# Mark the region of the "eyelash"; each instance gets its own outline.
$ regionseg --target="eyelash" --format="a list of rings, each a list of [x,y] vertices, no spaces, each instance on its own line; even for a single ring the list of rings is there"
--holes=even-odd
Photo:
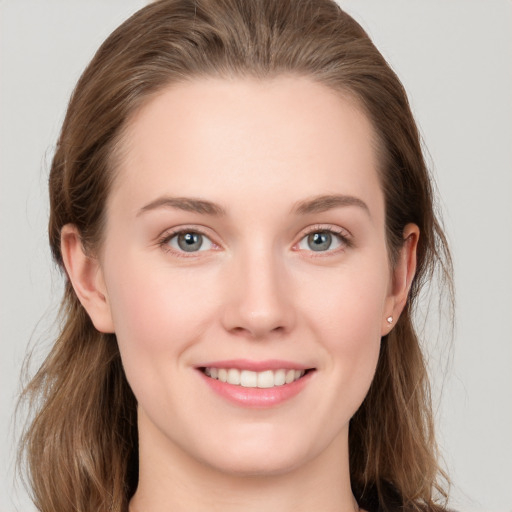
[[[337,253],[353,246],[350,233],[340,227],[331,225],[315,225],[306,229],[301,235],[300,240],[293,245],[293,250],[304,252],[311,253],[310,257],[319,257],[327,255],[331,255]],[[189,253],[172,248],[168,243],[175,237],[184,234],[197,234],[207,238],[215,248],[219,247],[204,230],[195,225],[189,227],[181,228],[165,232],[157,241],[157,245],[161,247],[166,252],[170,252],[177,256],[186,258],[197,257],[197,253],[206,251],[192,251]],[[317,251],[317,255],[314,250],[304,250],[297,247],[305,238],[314,233],[328,233],[333,235],[339,239],[341,247],[324,251]]]
[[[165,232],[157,241],[157,245],[164,251],[170,253],[178,257],[189,258],[197,257],[197,253],[206,251],[192,251],[189,253],[172,248],[168,243],[175,237],[185,234],[197,234],[209,240],[213,247],[218,248],[218,244],[212,241],[210,236],[204,230],[197,226],[188,226],[190,227],[181,228]]]
[[[341,247],[324,251],[320,251],[316,252],[312,250],[306,250],[303,252],[311,253],[308,257],[316,257],[329,256],[345,250],[353,246],[353,242],[351,239],[351,234],[346,230],[338,226],[332,225],[322,225],[318,224],[307,228],[301,236],[299,241],[293,247],[298,251],[303,251],[298,246],[302,241],[310,235],[316,233],[329,233],[339,239]]]

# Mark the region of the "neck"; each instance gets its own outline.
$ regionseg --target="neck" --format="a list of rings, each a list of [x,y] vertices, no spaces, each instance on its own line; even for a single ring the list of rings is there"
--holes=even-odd
[[[297,467],[271,474],[253,474],[243,475],[223,471],[195,459],[168,440],[164,445],[155,442],[156,432],[146,431],[147,436],[141,435],[139,442],[139,482],[137,490],[130,504],[130,512],[188,512],[192,510],[211,510],[256,512],[265,509],[281,512],[309,512],[316,509],[325,512],[353,512],[359,510],[351,490],[348,462],[348,432],[341,433],[321,454]]]

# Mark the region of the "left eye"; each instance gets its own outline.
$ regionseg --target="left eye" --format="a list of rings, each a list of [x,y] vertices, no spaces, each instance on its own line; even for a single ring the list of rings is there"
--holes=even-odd
[[[310,233],[299,241],[298,248],[301,250],[310,250],[316,252],[323,252],[339,248],[343,245],[343,239],[339,234],[326,230],[321,230]]]
[[[167,244],[175,250],[181,252],[196,252],[210,250],[213,246],[212,240],[200,233],[191,231],[177,233],[167,241]]]

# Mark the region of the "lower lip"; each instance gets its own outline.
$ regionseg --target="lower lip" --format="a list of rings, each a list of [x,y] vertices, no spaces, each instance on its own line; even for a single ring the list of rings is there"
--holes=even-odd
[[[289,400],[301,392],[310,380],[314,372],[310,371],[299,379],[291,383],[269,388],[249,388],[238,385],[229,384],[206,376],[203,372],[199,371],[200,374],[209,387],[220,396],[239,406],[250,408],[268,408],[279,405]]]

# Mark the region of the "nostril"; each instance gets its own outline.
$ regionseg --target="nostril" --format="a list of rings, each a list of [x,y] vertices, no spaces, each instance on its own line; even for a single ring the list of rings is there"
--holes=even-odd
[[[262,320],[263,321],[254,321],[245,325],[241,325],[235,326],[229,329],[229,332],[237,336],[245,336],[249,338],[260,339],[270,336],[280,335],[284,334],[287,330],[286,326],[282,325],[278,325],[274,327],[268,325],[268,323]]]

